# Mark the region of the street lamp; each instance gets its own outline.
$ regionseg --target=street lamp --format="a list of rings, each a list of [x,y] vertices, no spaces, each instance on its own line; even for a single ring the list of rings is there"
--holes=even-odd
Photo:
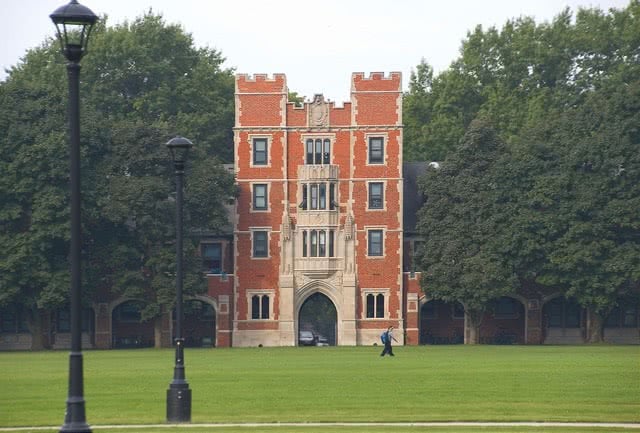
[[[183,309],[182,289],[183,285],[183,238],[182,234],[183,226],[182,216],[183,206],[183,182],[184,168],[188,153],[193,144],[189,139],[178,136],[166,143],[171,155],[174,166],[176,178],[176,262],[177,266],[176,279],[176,319],[175,342],[176,346],[174,376],[167,392],[167,422],[191,422],[191,391],[185,377],[184,358],[184,339],[182,335]]]
[[[61,428],[60,432],[76,432],[80,433],[91,432],[85,416],[85,403],[83,395],[83,369],[81,339],[82,326],[81,319],[81,207],[80,180],[80,142],[79,83],[80,61],[86,52],[91,30],[98,18],[90,9],[79,4],[76,0],[72,0],[69,4],[59,7],[50,16],[57,29],[57,33],[62,52],[68,61],[67,65],[69,93],[70,177],[71,236],[70,241],[71,282],[70,291],[71,347],[70,357],[68,394],[64,424]]]

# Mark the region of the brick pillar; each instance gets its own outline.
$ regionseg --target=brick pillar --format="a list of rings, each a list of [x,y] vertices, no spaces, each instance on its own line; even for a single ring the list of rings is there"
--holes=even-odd
[[[111,317],[107,303],[99,303],[93,305],[95,313],[95,349],[110,349],[112,346],[112,340]]]
[[[525,336],[526,344],[542,344],[543,340],[542,329],[542,311],[540,307],[541,303],[538,299],[532,299],[527,301],[526,308],[527,319],[526,323]]]
[[[232,333],[232,319],[230,305],[230,299],[229,295],[219,295],[217,300],[218,309],[216,317],[216,338],[215,347],[231,347],[232,341],[231,337]]]

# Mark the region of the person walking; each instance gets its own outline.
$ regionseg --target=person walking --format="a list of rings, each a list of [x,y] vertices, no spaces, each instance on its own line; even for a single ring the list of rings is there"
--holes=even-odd
[[[390,356],[394,356],[392,348],[392,344],[391,342],[392,340],[397,342],[397,341],[393,336],[392,332],[393,330],[393,326],[390,326],[387,330],[382,333],[381,338],[382,341],[384,345],[384,348],[380,356],[384,356],[385,354],[389,354]]]

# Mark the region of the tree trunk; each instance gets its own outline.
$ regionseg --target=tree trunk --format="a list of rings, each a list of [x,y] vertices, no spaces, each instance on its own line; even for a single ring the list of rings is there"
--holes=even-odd
[[[158,349],[163,347],[162,346],[162,314],[161,314],[155,318],[154,319],[154,348]]]
[[[28,321],[27,325],[31,334],[32,340],[31,351],[40,351],[49,348],[48,339],[44,339],[43,330],[42,311],[36,308],[29,310]]]
[[[587,321],[587,343],[604,343],[604,318],[599,314],[591,310],[588,310]]]
[[[483,315],[484,315],[484,310],[479,311],[475,310],[465,310],[465,327],[464,344],[479,344],[480,340],[480,327]]]

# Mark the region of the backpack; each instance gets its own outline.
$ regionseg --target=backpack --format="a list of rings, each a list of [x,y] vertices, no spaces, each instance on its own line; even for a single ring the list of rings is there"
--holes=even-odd
[[[384,345],[385,344],[388,342],[388,331],[384,331],[380,336],[381,341]]]

